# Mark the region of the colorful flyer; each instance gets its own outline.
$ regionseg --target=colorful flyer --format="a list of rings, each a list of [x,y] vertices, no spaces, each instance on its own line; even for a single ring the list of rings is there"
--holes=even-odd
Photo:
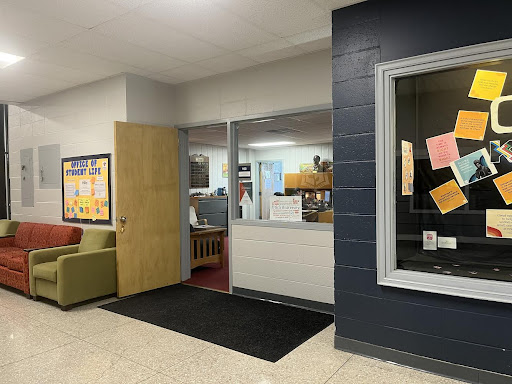
[[[497,209],[486,209],[486,237],[505,238],[512,238],[512,210],[508,209],[501,210]]]
[[[494,140],[489,142],[489,147],[490,159],[492,163],[500,163],[500,162],[502,155],[497,149],[500,148],[501,144],[500,145],[500,140]]]
[[[512,172],[508,173],[494,179],[493,181],[505,202],[508,205],[512,203]]]
[[[414,164],[412,143],[407,141],[401,140],[402,154],[402,195],[413,195],[414,168]]]
[[[228,163],[222,163],[222,178],[228,178]]]
[[[459,207],[468,203],[466,198],[455,181],[453,179],[448,182],[430,191],[430,194],[439,209],[443,215]]]
[[[465,156],[451,163],[450,166],[458,182],[461,187],[483,179],[496,174],[497,172],[495,165],[490,162],[490,158],[487,149],[483,148]]]
[[[484,139],[489,113],[485,112],[467,111],[463,110],[459,110],[457,118],[455,127],[454,136],[458,138],[476,140],[482,140]]]
[[[448,167],[450,163],[460,158],[456,141],[453,131],[448,133],[426,139],[427,147],[433,171],[435,170]]]
[[[497,98],[501,96],[502,90],[503,89],[507,73],[501,72],[482,70],[478,69],[476,72],[468,97],[473,98],[487,100],[492,101]]]

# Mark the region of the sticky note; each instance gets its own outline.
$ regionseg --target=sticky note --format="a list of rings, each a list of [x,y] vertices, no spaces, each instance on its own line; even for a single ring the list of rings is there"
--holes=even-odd
[[[433,170],[444,168],[449,166],[452,161],[459,159],[459,153],[456,140],[452,131],[451,132],[426,139],[426,142],[431,164]]]
[[[96,208],[96,213],[99,214],[100,213],[100,209],[98,208]]]
[[[101,201],[100,205],[103,209],[104,205],[104,203],[105,202]]]
[[[502,90],[506,79],[507,73],[501,72],[482,70],[478,69],[476,72],[468,97],[492,101],[497,98],[501,96]]]
[[[75,212],[75,208],[73,206],[71,209],[71,212]]]
[[[91,178],[91,183],[95,183],[96,178],[94,177]]]
[[[436,204],[443,215],[463,205],[468,203],[468,202],[461,190],[455,181],[453,179],[448,182],[430,191],[430,194]]]
[[[85,207],[85,213],[88,214],[89,214],[89,207]]]
[[[105,207],[108,207],[108,201],[105,201],[104,204]]]
[[[501,195],[506,204],[508,205],[512,203],[512,171],[494,179],[493,181]]]
[[[74,218],[77,218],[77,213],[74,213]]]
[[[75,196],[78,196],[79,194],[79,190],[75,190]]]
[[[68,206],[66,209],[66,212],[70,212],[70,208]]]
[[[93,189],[91,189],[91,196],[94,196],[95,194],[95,190]]]
[[[76,206],[77,206],[78,203],[76,199],[74,202],[75,207]]]
[[[104,216],[104,211],[105,210],[101,209],[99,214],[101,215],[99,216]]]
[[[485,112],[469,111],[460,110],[457,117],[454,135],[457,138],[469,139],[474,140],[482,140],[484,139],[489,113]]]
[[[95,202],[95,206],[98,207],[99,206],[99,202],[97,199]]]
[[[80,213],[83,213],[84,212],[84,208],[82,207],[80,207],[79,210]]]

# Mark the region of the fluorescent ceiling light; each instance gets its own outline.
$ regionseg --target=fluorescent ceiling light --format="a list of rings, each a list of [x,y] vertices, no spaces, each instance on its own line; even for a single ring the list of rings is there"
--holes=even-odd
[[[276,142],[260,143],[256,143],[248,144],[249,146],[260,147],[282,146],[290,145],[294,145],[295,143],[296,142],[279,141],[281,142]]]
[[[264,119],[250,122],[254,124],[255,123],[259,123],[271,121],[276,120],[272,118],[268,118],[270,119]]]
[[[24,57],[22,57],[10,54],[4,52],[0,52],[0,69],[6,68],[7,67],[11,65],[24,59]]]

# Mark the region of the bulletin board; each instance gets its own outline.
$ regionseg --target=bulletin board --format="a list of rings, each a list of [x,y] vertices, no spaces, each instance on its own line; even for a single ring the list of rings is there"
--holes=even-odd
[[[87,156],[64,158],[62,160],[62,219],[66,222],[96,224],[111,224],[111,199],[110,176],[110,162],[111,154],[100,154]]]

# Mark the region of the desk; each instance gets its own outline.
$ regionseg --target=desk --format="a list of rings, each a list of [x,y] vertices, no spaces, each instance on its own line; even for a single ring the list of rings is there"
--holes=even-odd
[[[224,249],[224,238],[225,228],[219,227],[214,227],[202,230],[198,230],[190,233],[190,252],[191,270],[201,265],[211,263],[220,263],[222,268],[224,265],[224,261],[223,257]]]

